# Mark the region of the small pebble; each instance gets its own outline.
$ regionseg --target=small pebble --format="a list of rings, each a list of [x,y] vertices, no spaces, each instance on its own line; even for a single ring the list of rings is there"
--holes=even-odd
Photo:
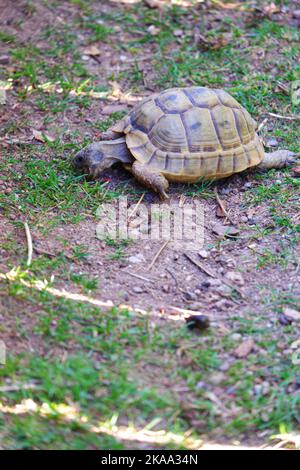
[[[242,335],[239,333],[232,333],[234,334],[230,335],[230,339],[237,342],[241,340],[242,339]]]
[[[230,362],[223,362],[225,363],[221,364],[220,368],[219,366],[220,371],[224,372],[228,370],[229,370],[229,369],[231,366]]]
[[[208,289],[211,285],[210,281],[209,280],[205,280],[207,281],[204,281],[199,285],[200,289]]]
[[[221,372],[217,372],[209,376],[209,382],[214,385],[218,385],[222,383],[224,381],[225,377],[225,375]]]
[[[131,256],[128,258],[128,262],[133,264],[137,264],[145,262],[145,259],[143,255],[142,254],[139,254]]]
[[[291,320],[287,318],[284,314],[280,314],[278,318],[279,323],[284,326],[290,325],[292,322]]]
[[[190,301],[194,301],[197,300],[197,296],[193,293],[189,292],[185,292],[184,295],[186,299],[186,300]]]
[[[196,385],[196,389],[199,390],[205,388],[206,388],[206,383],[203,381],[199,381]]]
[[[300,10],[294,10],[292,15],[294,19],[295,18],[300,20]]]
[[[266,146],[269,147],[277,147],[279,145],[278,141],[274,138],[270,139],[266,141]]]
[[[175,29],[173,33],[175,37],[178,37],[183,35],[184,34],[183,30],[179,29]]]
[[[1,55],[0,58],[0,63],[1,65],[5,65],[9,64],[10,60],[10,57],[7,55]]]
[[[226,273],[224,277],[229,280],[238,285],[239,286],[243,286],[245,282],[244,281],[243,276],[238,272],[232,271],[230,271]]]
[[[138,286],[134,286],[133,288],[133,292],[139,294],[144,292],[144,289],[143,288]]]
[[[232,307],[233,305],[229,300],[225,299],[221,299],[215,303],[215,307],[221,310],[227,310],[227,309]]]

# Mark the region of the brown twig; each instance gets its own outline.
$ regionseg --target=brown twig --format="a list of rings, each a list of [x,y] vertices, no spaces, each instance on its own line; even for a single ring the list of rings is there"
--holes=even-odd
[[[103,63],[100,61],[102,60],[97,57],[98,56],[93,55],[89,55],[91,59],[92,59],[98,63],[99,64]]]
[[[23,383],[13,383],[15,384],[5,385],[0,387],[0,391],[1,393],[5,392],[13,392],[23,390],[29,390],[41,388],[41,386],[37,384],[33,383],[21,384]]]
[[[199,311],[190,310],[177,307],[173,306],[168,306],[167,308],[177,311],[178,313],[182,313],[182,314],[190,316],[191,315],[195,314],[199,315]],[[205,314],[207,314],[206,312]]]
[[[177,288],[178,286],[178,281],[174,273],[168,268],[166,268],[166,270],[171,276],[175,282],[176,286]]]
[[[133,209],[128,216],[128,220],[129,220],[134,216],[138,209],[138,208],[140,205],[145,195],[145,193],[143,193],[139,200]]]
[[[296,120],[300,120],[300,116],[285,116],[269,112],[267,114],[273,117],[281,119],[292,120],[290,121]]]
[[[211,277],[216,278],[217,276],[209,270],[198,261],[196,260],[187,253],[184,253],[184,256],[189,260],[201,270],[206,274]]]
[[[219,277],[209,270],[199,262],[193,258],[187,253],[184,253],[185,257],[188,259],[202,271],[209,276],[219,280],[222,283],[228,286],[233,289],[237,292],[239,293],[240,297],[244,299],[245,297],[244,293],[238,288],[235,286],[234,286],[229,282],[224,279],[220,279]]]
[[[150,271],[158,258],[169,242],[169,240],[166,240],[160,248],[154,257],[147,270]]]
[[[143,276],[130,272],[126,270],[122,270],[123,272],[132,276],[139,279],[147,282],[151,282],[153,283],[156,282],[152,279],[147,278]]]
[[[33,248],[36,253],[39,254],[47,256],[51,258],[56,258],[54,257],[59,256],[57,254],[43,249],[36,246],[33,247],[35,248]],[[74,261],[74,257],[71,256],[64,253],[63,252],[63,256],[71,261]]]
[[[26,222],[24,222],[24,226],[26,235],[28,252],[27,261],[27,266],[29,267],[31,265],[32,259],[33,250],[32,239],[28,223]]]
[[[277,84],[278,88],[282,90],[285,94],[290,95],[290,91],[288,86],[283,83],[279,81],[277,81]]]
[[[216,197],[217,202],[219,205],[224,214],[229,221],[234,225],[234,223],[230,217],[224,205],[224,204],[220,198],[218,193],[217,188],[214,188],[214,192]]]
[[[259,132],[264,128],[268,121],[268,118],[265,118],[259,125],[257,129],[257,132]]]

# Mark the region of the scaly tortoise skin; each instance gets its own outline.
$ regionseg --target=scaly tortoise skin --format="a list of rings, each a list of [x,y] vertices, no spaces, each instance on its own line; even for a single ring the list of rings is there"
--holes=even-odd
[[[138,105],[133,110],[106,133],[106,140],[89,145],[78,153],[75,159],[76,168],[86,169],[95,177],[118,160],[136,176],[139,181],[155,190],[163,197],[167,197],[168,181],[187,182],[195,182],[201,179],[219,179],[258,165],[263,168],[280,167],[294,161],[293,154],[288,151],[281,151],[266,155],[262,143],[256,132],[257,125],[248,112],[236,100],[223,90],[200,87],[191,87],[187,88],[172,88],[151,96]]]

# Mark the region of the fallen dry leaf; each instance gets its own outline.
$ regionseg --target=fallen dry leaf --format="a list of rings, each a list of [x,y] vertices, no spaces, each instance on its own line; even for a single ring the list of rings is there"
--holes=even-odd
[[[116,112],[128,111],[127,107],[125,105],[119,104],[111,104],[113,105],[108,105],[104,106],[102,110],[102,114],[107,115],[109,115]]]
[[[274,14],[275,13],[280,13],[281,11],[279,7],[273,2],[271,2],[271,3],[264,6],[262,10],[263,12],[266,16],[270,16]]]
[[[163,5],[161,0],[144,0],[146,5],[149,7],[154,9],[155,8],[161,8]]]
[[[216,216],[220,218],[225,218],[226,216],[226,214],[221,206],[217,206],[216,212]]]
[[[10,60],[10,57],[8,55],[4,54],[5,55],[0,55],[0,63],[1,65],[5,65],[9,64]]]
[[[295,166],[297,167],[293,167],[292,170],[294,176],[296,177],[300,177],[300,166]]]
[[[92,56],[96,56],[100,55],[101,51],[96,47],[98,46],[92,45],[91,46],[83,50],[84,54]]]
[[[221,236],[222,237],[235,237],[239,234],[239,230],[236,228],[231,226],[227,226],[219,224],[214,224],[212,227],[212,231],[217,235]]]
[[[245,282],[241,273],[233,271],[230,271],[226,273],[224,277],[230,281],[237,284],[237,285],[242,286],[246,283]]]
[[[179,37],[183,35],[184,33],[185,32],[181,29],[176,29],[173,31],[173,35],[176,37]]]
[[[200,34],[200,32],[195,30],[194,35],[194,42],[201,48],[205,50],[210,50],[208,49],[216,50],[221,48],[224,47],[230,43],[232,38],[230,34],[225,35],[225,34],[219,36],[215,38],[207,37],[203,36],[205,35]]]
[[[291,349],[298,349],[300,346],[300,339],[298,339],[294,341],[290,346]]]
[[[148,32],[153,36],[155,36],[159,34],[160,30],[159,28],[154,25],[150,25],[147,29]]]
[[[300,312],[294,309],[287,307],[283,309],[283,313],[288,319],[293,320],[295,321],[300,320]]]
[[[121,87],[121,86],[118,82],[114,81],[109,82],[109,83],[112,88],[111,96],[115,98],[120,98],[122,94]]]
[[[254,347],[254,342],[252,338],[249,338],[241,343],[235,350],[234,353],[235,357],[240,358],[244,358],[248,356],[253,349]]]
[[[40,131],[33,129],[32,130],[33,138],[34,138],[39,141],[43,143],[45,143],[47,141],[53,142],[55,139],[51,136]]]

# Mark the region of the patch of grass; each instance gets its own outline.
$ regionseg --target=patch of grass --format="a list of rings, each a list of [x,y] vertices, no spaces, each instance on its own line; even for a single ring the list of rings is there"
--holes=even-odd
[[[15,160],[11,160],[12,164],[9,169],[10,176],[17,186],[13,194],[4,195],[0,204],[4,211],[9,211],[14,207],[17,211],[28,215],[37,221],[38,225],[46,230],[50,211],[55,219],[49,219],[56,224],[60,222],[77,222],[83,218],[85,213],[95,214],[98,207],[101,203],[117,196],[116,192],[108,191],[103,184],[97,181],[87,182],[82,175],[75,175],[70,164],[70,159],[64,159],[61,154],[66,150],[78,149],[77,145],[54,146],[50,142],[49,146],[56,152],[57,156],[48,161],[42,160],[39,155],[28,153],[26,159],[24,155],[21,165]],[[41,146],[39,152],[49,152],[49,148]],[[3,162],[2,167],[7,173],[7,162]],[[35,213],[34,207],[39,207],[39,214]]]
[[[16,39],[16,37],[14,35],[8,34],[3,31],[0,31],[0,41],[1,41],[5,43],[14,43]]]
[[[74,258],[78,260],[85,260],[89,256],[88,249],[89,248],[84,245],[78,245],[74,247],[73,246],[72,250]]]
[[[113,33],[113,29],[102,24],[95,22],[90,21],[92,22],[85,22],[84,27],[90,30],[92,34],[89,36],[88,41],[90,43],[98,41],[104,41]]]
[[[249,318],[233,317],[234,331],[253,338],[259,350],[249,356],[248,360],[235,360],[224,377],[224,394],[220,398],[230,417],[224,420],[217,403],[212,400],[210,378],[221,366],[224,354],[230,355],[236,346],[227,334],[221,338],[212,333],[198,336],[187,331],[185,324],[152,324],[147,317],[125,310],[113,309],[107,313],[90,304],[52,296],[49,292],[25,288],[18,279],[9,284],[11,295],[40,308],[39,314],[34,316],[35,322],[34,331],[38,341],[42,341],[45,356],[26,354],[10,355],[6,366],[0,370],[2,381],[12,377],[23,384],[33,380],[37,388],[32,390],[20,389],[15,392],[3,393],[11,407],[22,400],[31,399],[40,407],[45,402],[51,409],[42,421],[39,413],[29,413],[6,420],[5,443],[14,436],[16,446],[47,448],[53,441],[54,437],[61,434],[61,422],[66,426],[62,438],[66,439],[73,428],[78,439],[72,440],[72,446],[89,447],[94,441],[86,423],[106,422],[114,419],[121,422],[134,422],[137,427],[143,427],[155,417],[159,418],[157,430],[165,427],[182,436],[191,425],[199,432],[217,429],[221,426],[232,433],[267,429],[275,433],[283,422],[291,430],[296,420],[300,397],[286,390],[293,388],[297,375],[297,366],[292,364],[289,356],[282,360],[281,353],[282,347],[273,337],[272,329],[265,328],[264,318],[249,314]],[[87,417],[83,423],[74,418],[67,423],[58,407],[60,403],[75,405],[76,412]],[[254,394],[255,386],[263,381],[269,381],[269,392],[265,395]],[[180,383],[190,390],[189,400],[182,400],[175,390]],[[297,337],[297,330],[289,328],[289,336],[283,339],[289,346]],[[57,354],[50,354],[54,345],[67,351],[62,361]],[[112,442],[99,434],[98,447],[105,448]],[[25,339],[31,325],[24,323],[22,333]],[[15,431],[28,424],[26,436]],[[72,279],[75,284],[84,282],[81,277]],[[38,439],[37,428],[45,430]],[[161,381],[161,370],[164,370],[164,386]],[[239,410],[238,414],[231,414],[235,408]],[[147,375],[155,372],[156,367],[159,375]],[[234,390],[227,394],[226,387]],[[171,443],[165,447],[171,448]]]
[[[77,273],[71,272],[70,275],[70,280],[73,282],[82,286],[84,290],[88,292],[97,289],[98,283],[98,278],[89,278],[85,275],[81,273]]]
[[[133,241],[130,239],[114,239],[110,237],[106,237],[105,240],[106,245],[109,246],[114,247],[114,251],[112,254],[108,255],[108,259],[116,261],[120,261],[125,258],[125,248]]]
[[[100,121],[96,121],[90,124],[90,126],[103,132],[107,131],[114,123],[120,120],[124,117],[126,113],[124,112],[113,112],[107,119],[103,119]]]

